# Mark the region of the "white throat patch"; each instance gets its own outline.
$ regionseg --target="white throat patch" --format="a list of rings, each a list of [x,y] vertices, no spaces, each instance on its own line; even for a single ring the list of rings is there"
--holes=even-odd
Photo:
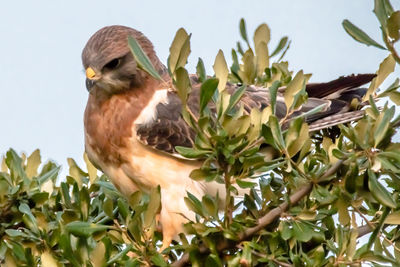
[[[157,116],[157,112],[156,108],[158,104],[167,104],[168,102],[168,95],[169,89],[156,90],[153,96],[147,105],[140,113],[136,120],[135,119],[134,124],[140,124],[142,125],[147,124],[155,120],[156,116]]]

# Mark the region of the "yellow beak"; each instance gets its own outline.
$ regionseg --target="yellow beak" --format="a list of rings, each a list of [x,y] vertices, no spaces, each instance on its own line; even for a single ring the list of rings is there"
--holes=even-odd
[[[86,76],[88,79],[92,79],[94,78],[96,74],[94,70],[90,67],[89,66],[86,70]]]

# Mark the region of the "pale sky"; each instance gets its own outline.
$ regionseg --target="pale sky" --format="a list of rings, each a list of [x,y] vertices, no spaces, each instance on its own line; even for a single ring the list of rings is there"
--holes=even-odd
[[[37,148],[41,149],[43,158],[55,160],[67,169],[66,158],[73,157],[80,163],[84,149],[83,126],[83,114],[87,99],[84,74],[81,62],[81,51],[89,37],[103,26],[117,24],[129,26],[140,30],[151,39],[161,60],[166,63],[171,42],[177,29],[183,27],[191,34],[192,53],[189,59],[189,70],[194,72],[198,56],[203,59],[208,72],[212,74],[212,65],[217,52],[221,47],[230,63],[230,50],[240,38],[238,27],[240,18],[245,18],[250,37],[258,25],[265,22],[270,26],[272,34],[272,51],[280,37],[287,35],[293,41],[286,57],[292,70],[297,71],[301,69],[308,73],[313,73],[312,82],[325,81],[353,73],[374,73],[388,52],[358,44],[346,34],[341,25],[342,19],[349,19],[381,43],[378,23],[373,13],[373,0],[272,0],[166,1],[107,1],[103,0],[89,1],[48,1],[9,1],[1,4],[0,13],[0,115],[0,156],[11,147],[18,152],[30,153]],[[400,75],[398,70],[389,81]]]

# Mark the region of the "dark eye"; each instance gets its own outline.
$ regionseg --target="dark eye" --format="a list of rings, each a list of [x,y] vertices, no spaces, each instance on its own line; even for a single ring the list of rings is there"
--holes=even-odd
[[[115,58],[117,59],[114,59],[109,62],[105,65],[104,64],[104,68],[110,69],[114,69],[120,65],[121,59],[119,58]]]

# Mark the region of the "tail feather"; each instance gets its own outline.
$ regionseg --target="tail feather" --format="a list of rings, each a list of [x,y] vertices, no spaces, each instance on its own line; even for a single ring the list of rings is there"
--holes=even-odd
[[[337,92],[347,91],[351,89],[356,88],[370,82],[377,74],[357,74],[359,75],[344,76],[332,81],[325,83],[311,83],[306,85],[306,90],[309,97],[324,98],[335,98],[333,97],[328,97],[331,95],[335,95],[339,93]]]
[[[364,110],[356,110],[358,111],[354,111],[343,113],[332,115],[318,120],[314,122],[309,125],[309,132],[316,131],[334,126],[345,123],[356,121],[362,118],[365,114]]]

